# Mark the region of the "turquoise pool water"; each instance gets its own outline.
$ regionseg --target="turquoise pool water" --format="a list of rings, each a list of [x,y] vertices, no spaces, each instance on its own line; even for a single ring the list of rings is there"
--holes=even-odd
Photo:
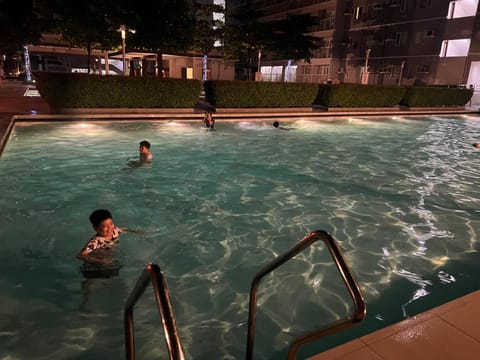
[[[237,359],[244,358],[249,284],[256,271],[312,230],[324,229],[337,239],[367,301],[367,320],[349,331],[301,349],[303,358],[355,336],[385,326],[479,288],[478,257],[480,152],[470,145],[480,140],[480,118],[468,116],[452,117],[354,118],[331,121],[296,121],[282,124],[294,130],[282,131],[265,122],[216,123],[216,132],[207,132],[197,123],[159,122],[17,123],[0,160],[0,244],[0,359],[124,359],[122,305],[147,262],[158,263],[167,277],[183,343],[188,359]],[[275,272],[262,286],[255,347],[257,359],[283,359],[289,343],[298,335],[344,316],[352,306],[321,246],[296,257],[285,269]],[[94,208],[110,208],[116,224],[145,231],[145,235],[122,234],[119,250],[123,267],[118,278],[84,280],[75,255],[93,233],[87,217]],[[135,308],[137,358],[155,359],[166,352],[151,290]],[[127,162],[136,156],[139,140],[150,140],[155,161],[148,167],[128,167]]]

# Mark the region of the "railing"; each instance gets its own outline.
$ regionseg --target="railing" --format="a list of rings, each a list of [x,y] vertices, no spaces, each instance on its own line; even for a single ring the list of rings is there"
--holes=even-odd
[[[249,310],[246,359],[251,360],[253,357],[258,288],[262,277],[274,270],[317,241],[322,240],[326,245],[354,303],[354,312],[345,318],[334,322],[325,328],[308,334],[294,341],[289,350],[288,355],[289,360],[295,359],[300,346],[350,327],[364,319],[366,314],[366,306],[363,296],[346,263],[338,246],[332,236],[325,231],[320,230],[311,232],[286,252],[275,259],[258,271],[251,283]],[[170,298],[166,280],[157,264],[148,264],[126,302],[124,316],[126,352],[126,360],[135,360],[134,328],[133,321],[133,308],[151,280],[154,292],[163,328],[166,343],[169,354],[171,360],[186,360],[178,332],[174,313]]]
[[[366,305],[363,296],[346,263],[338,246],[332,236],[324,231],[320,230],[311,232],[286,252],[259,270],[252,281],[250,295],[248,327],[247,340],[246,359],[249,360],[253,359],[255,328],[258,288],[262,277],[280,266],[293,257],[319,240],[324,241],[346,286],[349,293],[354,303],[354,312],[346,318],[335,322],[326,328],[308,334],[296,340],[290,347],[288,354],[288,360],[295,359],[300,346],[350,327],[364,319],[366,314]]]
[[[166,343],[170,358],[170,360],[185,360],[185,355],[180,340],[176,324],[176,320],[171,302],[166,280],[160,270],[159,266],[155,264],[149,264],[146,268],[137,282],[135,287],[126,302],[124,316],[125,339],[126,349],[126,360],[135,360],[134,328],[133,319],[133,307],[144,292],[148,284],[152,282],[154,292],[163,328]]]

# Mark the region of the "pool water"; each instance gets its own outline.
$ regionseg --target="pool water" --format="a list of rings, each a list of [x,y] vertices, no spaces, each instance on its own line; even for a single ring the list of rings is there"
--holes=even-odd
[[[470,145],[480,140],[480,118],[471,116],[438,117],[355,118],[327,121],[298,120],[281,124],[293,130],[274,129],[270,122],[217,122],[217,131],[207,132],[199,123],[161,122],[108,122],[16,123],[0,161],[0,244],[0,359],[124,359],[123,303],[148,262],[158,263],[167,278],[186,356],[193,359],[238,359],[244,357],[250,281],[261,267],[282,253],[312,230],[327,230],[338,241],[367,301],[367,319],[350,331],[302,348],[303,358],[363,333],[378,329],[479,288],[479,278],[474,276],[480,270],[478,236],[480,226],[479,191],[480,152]],[[304,252],[262,282],[255,345],[255,359],[284,359],[289,344],[297,337],[346,315],[353,306],[321,244]],[[116,225],[142,230],[144,234],[122,233],[118,252],[123,266],[118,277],[107,279],[83,279],[76,254],[94,233],[87,216],[97,207],[111,210]],[[135,309],[136,356],[144,360],[167,355],[152,290],[148,290]],[[146,166],[127,165],[138,156],[138,143],[145,138],[152,143],[153,163]]]

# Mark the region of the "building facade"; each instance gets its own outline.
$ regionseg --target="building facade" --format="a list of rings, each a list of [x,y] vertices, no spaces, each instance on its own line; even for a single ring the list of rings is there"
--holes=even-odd
[[[290,81],[313,83],[331,82],[336,83],[357,83],[387,85],[415,84],[420,85],[443,85],[472,84],[480,91],[480,6],[478,0],[277,0],[255,0],[254,7],[266,14],[261,20],[266,21],[284,18],[289,14],[311,14],[317,17],[318,21],[308,34],[317,38],[317,49],[310,63],[299,61],[293,67],[296,76],[290,76]],[[267,81],[280,81],[284,79],[286,59],[262,64],[262,80]]]

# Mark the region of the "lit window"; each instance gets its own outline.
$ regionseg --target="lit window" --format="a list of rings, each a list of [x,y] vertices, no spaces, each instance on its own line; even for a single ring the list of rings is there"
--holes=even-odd
[[[452,40],[447,40],[443,41],[439,57],[464,57],[468,56],[470,45],[470,39],[454,39]]]
[[[355,20],[359,20],[362,15],[362,8],[361,6],[357,6],[355,10],[355,12],[354,16]]]
[[[451,1],[449,7],[447,18],[451,19],[454,18],[459,18],[463,17],[476,16],[477,9],[479,0],[463,0],[461,1]]]

